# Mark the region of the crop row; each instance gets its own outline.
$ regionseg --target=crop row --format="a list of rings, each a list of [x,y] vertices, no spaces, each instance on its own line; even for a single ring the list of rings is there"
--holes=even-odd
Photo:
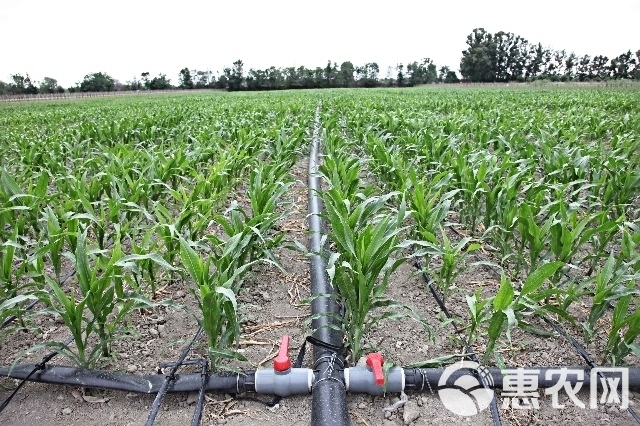
[[[633,106],[638,93],[582,91],[519,92],[492,90],[480,92],[463,91],[439,92],[385,92],[335,99],[334,107],[325,116],[329,136],[354,158],[364,159],[382,194],[396,194],[395,199],[405,201],[412,217],[402,247],[412,242],[416,256],[426,256],[428,269],[445,298],[460,290],[456,278],[469,266],[484,264],[502,271],[501,285],[487,298],[479,290],[465,295],[469,316],[462,320],[472,343],[481,335],[488,336],[486,354],[491,355],[497,341],[516,327],[537,333],[530,320],[533,314],[558,318],[581,331],[587,344],[605,334],[603,361],[619,365],[628,354],[640,354],[640,306],[638,300],[640,221],[640,112]],[[453,227],[465,234],[453,242],[447,232]],[[472,263],[467,260],[479,252],[489,253],[488,258]],[[588,306],[588,316],[582,319],[577,312],[581,306]]]
[[[487,335],[487,355],[516,328],[539,334],[531,320],[534,315],[553,317],[580,331],[588,344],[604,336],[603,361],[618,366],[640,351],[640,307],[638,300],[640,265],[640,114],[637,92],[568,90],[415,90],[329,91],[321,93],[230,94],[201,97],[109,99],[88,102],[6,106],[0,119],[2,158],[0,162],[0,321],[14,314],[19,318],[5,334],[20,328],[35,328],[33,317],[46,312],[61,317],[74,338],[73,345],[45,342],[81,365],[93,365],[109,353],[110,343],[123,331],[132,311],[175,303],[158,299],[157,289],[163,282],[185,281],[199,305],[198,319],[207,334],[211,364],[223,368],[225,358],[243,359],[235,349],[241,330],[236,298],[250,270],[258,261],[280,266],[273,251],[285,238],[276,225],[287,213],[281,201],[291,184],[288,172],[304,148],[318,95],[322,97],[324,201],[333,251],[328,257],[328,272],[344,310],[342,328],[354,363],[367,348],[361,342],[373,325],[388,319],[411,318],[428,327],[413,307],[386,296],[393,272],[413,256],[424,258],[425,268],[447,300],[463,289],[468,316],[460,319],[471,343]],[[500,283],[490,295],[460,284],[463,271],[482,264],[500,271]],[[26,302],[39,301],[34,311],[24,310]],[[589,310],[584,318],[578,313],[583,306]]]
[[[176,97],[144,100],[117,100],[78,104],[32,105],[7,108],[2,120],[7,131],[0,142],[4,153],[0,169],[0,321],[14,315],[19,319],[4,334],[19,328],[35,328],[34,317],[46,313],[61,317],[74,339],[73,343],[46,342],[37,347],[54,347],[78,365],[91,366],[110,353],[110,345],[126,327],[132,312],[175,303],[158,299],[156,291],[162,283],[186,280],[200,307],[199,320],[209,338],[211,361],[240,356],[231,350],[240,333],[235,297],[249,268],[260,260],[278,264],[270,251],[282,243],[283,235],[273,227],[286,213],[278,202],[291,183],[286,176],[304,142],[305,130],[309,124],[308,101],[303,98],[284,104],[270,97],[259,100],[247,97],[206,99]],[[24,305],[31,300],[39,301],[35,310],[25,312]],[[249,198],[249,206],[236,201]]]

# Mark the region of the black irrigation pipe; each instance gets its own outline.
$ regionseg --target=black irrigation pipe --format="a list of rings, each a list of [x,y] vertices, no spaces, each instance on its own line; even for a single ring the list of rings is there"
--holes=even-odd
[[[151,426],[154,424],[158,411],[167,392],[176,379],[176,374],[179,367],[183,364],[193,345],[203,332],[203,328],[199,327],[194,337],[190,342],[183,350],[178,359],[177,362],[170,364],[171,370],[165,377],[161,386],[152,405],[146,422],[146,426]]]
[[[33,382],[99,389],[103,389],[144,394],[157,394],[167,380],[163,374],[141,375],[113,371],[93,370],[66,366],[46,365],[35,373],[31,373],[39,364],[27,364],[0,368],[0,375]],[[202,373],[176,374],[171,386],[167,389],[167,393],[188,393],[202,391],[217,394],[239,394],[255,392],[255,370],[248,370],[241,373],[229,372],[216,372],[207,374],[204,380]],[[437,384],[446,368],[404,368],[405,392],[419,393],[442,388]],[[532,376],[537,377],[539,387],[546,388],[557,385],[556,379],[546,379],[546,373],[550,371],[557,373],[560,367],[541,366],[524,368],[527,377]],[[490,374],[489,387],[502,390],[504,382],[503,371],[496,367],[485,367]],[[640,391],[640,367],[629,367],[629,389]],[[565,368],[584,372],[584,380],[580,381],[585,385],[591,385],[590,375],[592,368],[581,366],[566,366]],[[468,374],[463,369],[449,375],[449,382]],[[613,372],[603,372],[601,377],[619,377]],[[344,373],[339,369],[336,378],[343,381]],[[575,378],[567,377],[567,382],[575,385]],[[186,364],[199,364],[201,360],[195,360]],[[597,386],[602,389],[602,382],[598,381]]]
[[[53,365],[47,365],[29,377],[28,381],[43,383],[95,389],[111,390],[144,394],[157,394],[161,392],[167,381],[164,374],[140,375],[116,371],[100,370],[94,370],[76,367]],[[255,371],[251,370],[241,374],[229,372],[218,372],[208,374],[204,380],[204,391],[212,393],[242,393],[255,391]],[[180,393],[199,392],[203,387],[203,378],[201,373],[191,373],[187,374],[175,374],[170,386],[166,388],[166,393]],[[17,379],[26,379],[36,365],[29,364],[0,368],[0,376],[5,376]]]
[[[43,357],[40,363],[34,365],[30,372],[27,374],[9,396],[3,402],[0,406],[0,413],[6,408],[13,398],[25,383],[36,373],[45,369],[47,363],[57,355],[60,353],[56,351],[53,351]],[[63,344],[68,345],[73,341],[73,337],[69,337]]]
[[[441,310],[448,319],[453,319],[453,315],[448,310],[444,302],[435,288],[428,274],[424,271],[422,263],[418,258],[414,256],[414,261],[416,268],[422,272],[423,278],[427,284],[431,293]],[[456,333],[462,341],[466,352],[472,361],[480,365],[480,362],[476,354],[470,346],[466,338],[465,338],[460,334],[461,330],[459,330],[455,323],[452,323]],[[495,395],[493,395],[490,405],[490,410],[494,426],[498,426],[502,425]],[[489,384],[483,378],[478,377],[484,388],[488,390]]]
[[[339,320],[340,308],[335,298],[331,297],[335,292],[326,275],[327,263],[324,255],[323,238],[326,233],[321,215],[323,206],[320,194],[321,184],[320,175],[318,170],[321,139],[320,131],[321,127],[320,117],[321,105],[319,102],[316,110],[308,170],[308,222],[310,233],[309,239],[311,258],[311,292],[314,297],[311,307],[313,316],[312,327],[315,331],[313,337],[334,347],[342,347],[343,336],[339,328]],[[344,368],[344,360],[341,353],[315,344],[313,350],[314,370],[317,375],[312,390],[311,426],[328,425],[349,425],[350,423],[346,399],[346,389],[344,381],[338,375]]]

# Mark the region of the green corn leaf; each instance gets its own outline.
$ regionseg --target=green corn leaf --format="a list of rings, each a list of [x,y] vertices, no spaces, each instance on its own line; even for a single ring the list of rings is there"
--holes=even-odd
[[[560,261],[556,261],[542,265],[527,277],[520,292],[520,296],[522,297],[534,292],[540,288],[544,282],[546,280],[555,274],[556,271],[564,265],[564,263]]]
[[[77,275],[82,295],[84,296],[88,295],[91,289],[93,278],[90,270],[88,257],[86,247],[87,229],[78,235],[77,245],[76,247],[75,256]]]
[[[493,301],[493,306],[496,311],[501,311],[505,309],[510,306],[513,301],[514,297],[514,290],[513,286],[506,276],[502,273],[501,285]]]
[[[148,254],[139,254],[127,255],[120,258],[114,265],[119,267],[128,268],[133,264],[139,261],[150,260],[156,263],[164,268],[168,270],[176,270],[176,268],[170,264],[160,256],[154,253]]]
[[[187,242],[187,241],[180,237],[180,254],[187,271],[199,287],[206,283],[205,275],[204,266],[200,258]]]

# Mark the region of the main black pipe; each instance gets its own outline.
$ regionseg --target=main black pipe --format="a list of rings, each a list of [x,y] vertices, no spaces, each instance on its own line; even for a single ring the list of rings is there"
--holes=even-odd
[[[339,317],[340,309],[335,297],[330,296],[336,293],[327,276],[326,270],[327,266],[324,254],[323,237],[326,233],[322,217],[322,202],[320,194],[319,156],[321,139],[320,108],[319,103],[316,112],[312,142],[309,158],[308,179],[308,199],[309,207],[308,221],[310,232],[309,240],[311,257],[311,292],[314,298],[311,305],[313,317],[312,326],[315,338],[335,347],[342,347],[343,335],[339,330],[340,326]],[[342,373],[344,361],[341,354],[314,344],[313,350],[315,381],[312,390],[312,402],[311,425],[350,425],[346,399],[346,389]]]
[[[459,378],[470,374],[468,370],[462,369],[455,371],[447,378],[446,383],[440,386],[439,381],[445,369],[441,368],[405,368],[404,372],[405,378],[405,392],[425,392],[436,391],[440,388],[449,387]],[[589,389],[591,382],[591,368],[580,366],[569,366],[565,367],[528,367],[521,370],[523,377],[536,380],[538,388],[550,388],[558,383],[560,369],[565,368],[570,371],[564,381],[574,386],[578,383],[583,383],[583,389]],[[489,388],[502,389],[504,384],[503,370],[493,367],[486,367],[487,376],[485,378]],[[628,367],[628,387],[632,390],[640,390],[640,368],[634,367]],[[621,376],[618,372],[600,371],[597,376],[616,378]],[[582,372],[583,379],[578,380],[575,372]],[[623,381],[617,381],[618,390],[622,390]],[[597,380],[597,387],[602,389],[602,380]],[[548,378],[547,373],[554,373]]]
[[[95,370],[64,366],[48,365],[29,377],[28,381],[87,388],[106,389],[147,394],[158,394],[166,379],[163,374],[145,375],[138,375],[122,372]],[[203,379],[202,373],[176,374],[168,393],[193,392],[204,390],[211,393],[236,393],[255,392],[255,370],[250,370],[240,374],[231,372],[211,373]],[[454,371],[442,386],[438,384],[445,368],[404,368],[405,392],[422,393],[436,392],[440,388],[448,387],[459,378],[470,373],[463,369]],[[541,367],[523,368],[522,373],[528,378],[535,377],[539,388],[548,388],[555,385],[558,379],[557,374],[547,380],[547,371],[557,373],[562,367]],[[6,376],[18,379],[25,379],[33,372],[35,365],[27,364],[0,368],[0,376]],[[488,382],[491,388],[503,389],[504,377],[499,368],[489,367],[485,369],[491,378]],[[628,367],[628,385],[630,390],[640,390],[640,367]],[[571,372],[583,371],[583,388],[588,389],[591,382],[591,368],[580,366],[566,366]],[[332,378],[319,383],[320,377],[315,377],[312,393],[316,394],[324,382],[333,382]],[[575,374],[569,374],[566,379],[573,387],[578,381]],[[333,378],[341,383],[344,379],[343,371],[339,369]],[[601,372],[603,377],[619,377],[619,374],[611,372]],[[328,407],[336,404],[336,400],[328,400]],[[596,384],[601,387],[601,380]],[[621,380],[618,385],[622,385]]]
[[[162,390],[167,378],[163,374],[147,375],[138,375],[115,371],[93,370],[64,366],[48,365],[28,378],[29,381],[73,386],[77,387],[114,390],[137,393],[156,394]],[[212,373],[206,376],[204,383],[204,390],[213,393],[234,393],[255,392],[255,371],[251,370],[241,374],[229,372]],[[201,373],[192,374],[176,374],[166,393],[192,392],[199,391],[203,386],[203,377]],[[6,376],[18,379],[25,379],[34,370],[34,365],[18,365],[13,368],[9,367],[0,368],[0,376]]]

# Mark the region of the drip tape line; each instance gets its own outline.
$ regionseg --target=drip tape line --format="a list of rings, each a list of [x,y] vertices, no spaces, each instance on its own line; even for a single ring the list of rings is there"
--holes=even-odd
[[[199,363],[201,367],[201,386],[199,390],[198,397],[194,411],[192,419],[191,426],[199,426],[201,420],[205,397],[205,386],[207,381],[208,375],[208,359],[200,359]]]
[[[542,315],[535,314],[544,320],[548,324],[559,334],[563,337],[568,341],[591,368],[597,368],[598,366],[590,355],[582,345],[575,339],[565,331],[563,327],[562,327],[554,321]],[[640,424],[640,417],[630,405],[627,410],[637,423]],[[604,380],[605,378],[600,371],[597,375]],[[617,388],[615,391],[617,392]]]
[[[421,271],[422,275],[438,305],[447,318],[452,320],[453,316],[448,310],[444,302],[433,285],[433,283],[426,272],[424,272],[422,262],[416,257],[414,257],[414,263],[417,269]],[[496,397],[494,392],[490,405],[490,408],[492,419],[494,426],[501,426],[502,424],[499,412],[498,410]],[[467,340],[463,336],[459,335],[459,330],[455,323],[452,323],[453,326],[460,339],[461,339],[467,353],[471,360],[480,365],[479,360],[475,352],[471,349]],[[484,388],[486,389],[490,389],[488,384],[479,374],[476,369],[475,374]]]
[[[154,423],[163,400],[169,388],[175,379],[175,375],[179,367],[183,365],[184,361],[195,341],[199,338],[204,329],[200,326],[191,342],[184,348],[177,362],[172,365],[170,372],[166,376],[161,388],[158,392],[150,410],[149,415],[145,424],[147,426],[152,426]]]
[[[0,406],[0,413],[5,409],[24,384],[29,380],[32,375],[39,371],[44,370],[46,364],[57,355],[60,353],[57,351],[53,351],[42,358],[41,362],[35,365],[34,369],[26,376]],[[74,340],[73,337],[69,337],[63,344],[66,346],[70,344]]]

